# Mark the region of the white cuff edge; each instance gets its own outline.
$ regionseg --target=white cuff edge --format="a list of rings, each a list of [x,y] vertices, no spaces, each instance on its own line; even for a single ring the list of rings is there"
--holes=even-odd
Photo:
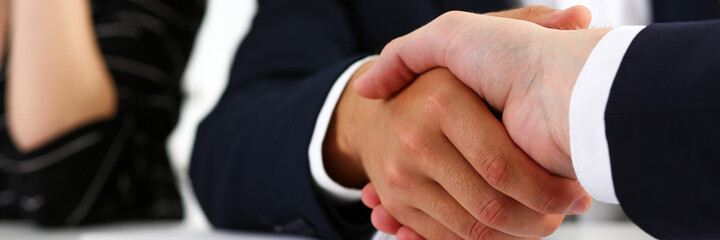
[[[614,80],[627,50],[637,34],[645,28],[644,26],[627,26],[613,29],[604,36],[593,50],[581,72],[574,87],[570,102],[569,113],[569,131],[572,163],[579,181],[593,198],[606,203],[619,203],[614,189],[609,152],[605,129],[604,117],[607,103]]]
[[[336,106],[347,84],[357,69],[365,63],[377,58],[377,56],[369,56],[354,63],[343,72],[331,88],[321,109],[318,115],[308,151],[310,164],[310,170],[314,181],[322,192],[323,192],[340,203],[345,202],[351,202],[360,200],[361,196],[361,191],[357,189],[348,188],[341,185],[330,178],[324,167],[324,163],[322,149],[328,126]]]

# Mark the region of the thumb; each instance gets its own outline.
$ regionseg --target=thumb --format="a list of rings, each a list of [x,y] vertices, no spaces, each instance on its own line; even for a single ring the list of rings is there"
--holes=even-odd
[[[356,79],[354,83],[354,88],[358,94],[364,97],[374,99],[386,98],[402,88],[415,78],[416,74],[423,71],[413,71],[409,65],[408,60],[415,61],[421,60],[437,54],[432,51],[435,49],[428,49],[420,50],[423,52],[408,51],[409,48],[415,48],[409,45],[416,45],[415,41],[407,39],[412,38],[417,34],[417,31],[396,39],[387,44],[383,49],[375,64],[366,72]],[[430,63],[429,66],[437,66],[437,63]]]
[[[426,25],[404,36],[394,39],[384,47],[378,59],[372,67],[354,81],[354,88],[359,95],[368,98],[384,98],[388,97],[408,84],[419,74],[436,67],[447,67],[444,62],[445,52],[452,36],[463,28],[458,27],[468,22],[472,22],[479,14],[455,11],[451,11],[440,16]]]
[[[391,41],[383,50],[376,64],[354,82],[354,88],[359,95],[368,98],[386,98],[402,88],[415,78],[416,74],[421,73],[434,67],[446,67],[444,61],[444,50],[450,40],[448,36],[453,35],[448,33],[462,22],[476,14],[452,12],[443,15],[432,22],[436,24],[435,31],[427,25],[409,34]],[[591,20],[591,13],[585,6],[575,6],[562,11],[543,6],[530,6],[524,8],[484,14],[490,16],[518,19],[533,22],[545,27],[560,29],[572,29],[587,28]]]
[[[574,6],[564,10],[559,10],[540,5],[535,5],[522,8],[514,9],[506,11],[489,13],[485,14],[491,16],[516,19],[532,22],[547,28],[562,29],[584,29],[588,27],[591,21],[592,17],[590,10],[583,6]]]

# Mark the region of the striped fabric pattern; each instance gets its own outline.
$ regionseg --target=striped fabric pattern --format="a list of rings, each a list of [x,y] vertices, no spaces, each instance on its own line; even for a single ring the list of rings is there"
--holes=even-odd
[[[5,122],[4,96],[0,97],[0,186],[0,218],[28,218],[43,226],[66,226],[126,219],[171,219],[183,217],[182,205],[165,149],[165,142],[177,120],[181,102],[180,79],[191,51],[192,45],[205,8],[205,0],[91,0],[96,36],[106,63],[116,84],[119,100],[118,114],[115,118],[81,127],[30,153],[20,154],[9,138]],[[0,94],[5,94],[5,65],[0,78]]]

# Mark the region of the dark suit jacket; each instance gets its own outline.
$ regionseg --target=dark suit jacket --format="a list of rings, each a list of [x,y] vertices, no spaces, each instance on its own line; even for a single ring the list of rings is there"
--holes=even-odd
[[[720,239],[720,151],[720,21],[714,21],[650,25],[635,38],[624,58],[611,90],[605,117],[615,191],[622,207],[630,219],[647,232],[660,239]]]
[[[369,235],[374,231],[369,222],[369,210],[359,203],[343,206],[336,205],[318,193],[309,171],[308,147],[318,113],[330,88],[342,72],[351,64],[362,57],[379,51],[386,43],[423,25],[444,12],[452,9],[479,12],[498,11],[512,6],[505,1],[455,0],[260,0],[258,12],[250,32],[238,50],[227,89],[217,106],[199,127],[193,153],[190,173],[197,197],[210,222],[216,227],[225,228],[308,235],[328,239],[357,238]]]
[[[422,26],[444,12],[454,9],[481,12],[495,11],[511,7],[503,1],[423,0],[259,0],[259,8],[250,32],[238,50],[227,88],[218,105],[199,127],[191,164],[191,178],[200,203],[211,223],[216,227],[308,235],[329,239],[358,238],[372,233],[373,229],[369,222],[369,210],[360,203],[347,206],[336,206],[318,194],[309,170],[308,147],[318,114],[331,86],[348,66],[363,56],[376,53],[389,41]]]

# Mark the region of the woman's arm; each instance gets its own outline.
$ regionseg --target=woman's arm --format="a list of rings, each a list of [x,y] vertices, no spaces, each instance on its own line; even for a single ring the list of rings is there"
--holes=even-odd
[[[20,151],[29,151],[37,148],[58,136],[86,123],[112,117],[115,113],[117,104],[115,86],[102,58],[93,30],[89,0],[46,1],[42,0],[13,1],[10,6],[11,20],[11,42],[10,49],[12,54],[7,90],[7,116],[10,135]]]

